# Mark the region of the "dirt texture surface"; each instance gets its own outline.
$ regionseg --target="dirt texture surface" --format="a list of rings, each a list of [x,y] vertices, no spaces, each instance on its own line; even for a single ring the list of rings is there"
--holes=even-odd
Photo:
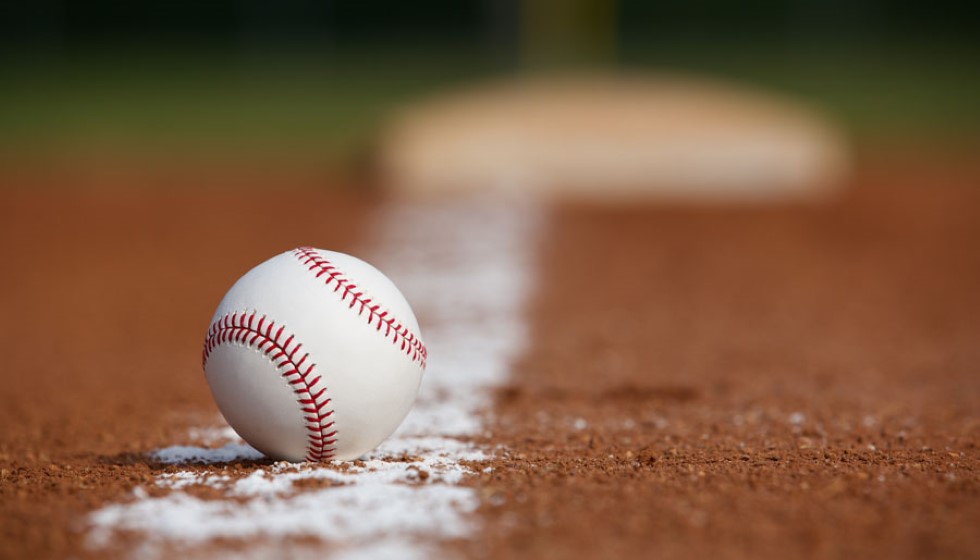
[[[534,317],[534,342],[512,385],[499,395],[496,427],[489,442],[508,449],[480,483],[485,498],[482,512],[490,521],[484,540],[465,549],[470,556],[557,558],[645,557],[740,558],[976,558],[980,553],[980,343],[980,175],[977,168],[950,167],[909,153],[902,158],[868,156],[853,191],[841,202],[822,207],[739,210],[561,207],[547,242]]]
[[[93,188],[72,189],[74,175],[45,172],[30,176],[19,172],[0,193],[0,249],[5,269],[0,278],[0,306],[5,314],[0,333],[7,342],[0,401],[0,558],[64,558],[90,554],[83,545],[85,512],[120,499],[167,467],[148,461],[145,452],[186,440],[188,428],[212,425],[217,414],[201,370],[201,343],[216,304],[237,276],[270,256],[305,242],[355,253],[362,219],[375,203],[362,196],[323,193],[317,180],[299,181],[294,175],[266,175],[271,184],[294,184],[295,189],[232,194],[257,183],[255,176],[215,173],[206,184],[192,174],[87,174],[82,181]],[[154,179],[162,188],[143,188],[143,179]],[[270,213],[279,213],[284,219],[270,220]],[[100,558],[112,551],[90,552]]]
[[[980,558],[980,266],[980,167],[967,161],[921,156],[912,151],[864,154],[853,191],[831,205],[758,209],[566,206],[554,208],[542,250],[536,300],[528,311],[534,337],[509,386],[500,391],[484,443],[501,449],[487,470],[469,482],[480,491],[482,533],[446,551],[487,558],[703,557],[734,558],[785,557]],[[212,175],[206,187],[182,175],[156,180],[161,188],[131,190],[117,177],[90,179],[88,189],[57,188],[73,175],[47,172],[9,174],[0,193],[0,305],[7,314],[0,331],[6,346],[0,403],[0,558],[57,558],[112,555],[113,550],[87,551],[83,545],[85,512],[123,497],[167,467],[149,462],[144,453],[182,440],[191,427],[211,422],[216,412],[199,367],[201,339],[215,305],[237,274],[272,254],[305,243],[356,253],[378,197],[319,189],[319,177],[285,177],[295,188],[232,197],[241,184],[258,182],[254,176]],[[200,467],[246,472],[254,465]],[[288,217],[273,224],[270,211]]]

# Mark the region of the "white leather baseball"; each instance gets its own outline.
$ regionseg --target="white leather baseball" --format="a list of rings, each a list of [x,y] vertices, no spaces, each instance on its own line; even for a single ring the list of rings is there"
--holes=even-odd
[[[205,374],[218,408],[231,426],[245,441],[269,457],[293,461],[346,460],[355,459],[378,445],[398,427],[412,406],[419,389],[427,355],[415,316],[406,300],[390,280],[372,266],[350,255],[306,247],[282,253],[254,268],[236,282],[218,305],[205,339],[203,358]]]

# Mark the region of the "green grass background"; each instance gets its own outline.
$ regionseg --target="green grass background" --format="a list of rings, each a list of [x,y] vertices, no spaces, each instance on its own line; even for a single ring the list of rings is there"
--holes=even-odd
[[[161,51],[108,49],[67,55],[10,56],[0,68],[0,150],[9,156],[36,153],[66,153],[97,149],[135,152],[261,154],[342,161],[368,143],[373,132],[396,106],[455,85],[520,72],[515,64],[464,46],[431,45],[400,49],[352,48],[245,56],[241,53],[213,52],[205,48]],[[621,49],[616,67],[631,70],[669,70],[729,78],[802,98],[835,115],[858,137],[948,139],[972,146],[980,129],[980,54],[974,46],[889,44],[805,47],[780,45],[707,45],[702,42],[653,42]]]

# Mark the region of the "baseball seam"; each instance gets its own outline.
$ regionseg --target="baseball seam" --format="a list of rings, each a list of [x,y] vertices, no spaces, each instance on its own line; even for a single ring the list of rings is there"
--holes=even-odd
[[[307,362],[310,358],[309,353],[304,353],[297,359],[302,345],[293,334],[286,332],[284,324],[277,327],[274,321],[256,312],[241,311],[227,314],[212,323],[205,339],[202,360],[206,370],[207,360],[215,348],[222,344],[234,343],[258,350],[268,357],[296,396],[306,425],[307,437],[307,451],[306,460],[314,462],[332,458],[336,450],[337,434],[332,418],[334,409],[324,410],[331,402],[331,398],[323,398],[327,387],[316,389],[322,378],[314,372],[316,364]]]
[[[346,276],[334,263],[320,255],[315,248],[303,246],[293,250],[294,256],[318,278],[325,277],[325,285],[329,287],[333,284],[333,293],[339,293],[342,302],[350,301],[348,307],[353,310],[356,306],[358,317],[363,316],[367,311],[367,323],[380,333],[384,328],[384,337],[388,339],[404,353],[424,369],[427,358],[427,350],[421,339],[412,332],[379,304],[374,302],[362,289],[345,277]]]

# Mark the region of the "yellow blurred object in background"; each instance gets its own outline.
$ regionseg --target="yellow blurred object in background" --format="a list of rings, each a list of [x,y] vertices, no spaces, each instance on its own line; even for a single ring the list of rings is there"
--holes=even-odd
[[[677,201],[762,202],[823,198],[839,189],[848,172],[849,156],[844,134],[816,111],[787,99],[724,82],[665,75],[622,75],[608,74],[499,82],[446,95],[415,106],[406,107],[383,132],[378,159],[385,183],[399,191],[441,193],[472,190],[517,191],[592,199],[651,199]]]

